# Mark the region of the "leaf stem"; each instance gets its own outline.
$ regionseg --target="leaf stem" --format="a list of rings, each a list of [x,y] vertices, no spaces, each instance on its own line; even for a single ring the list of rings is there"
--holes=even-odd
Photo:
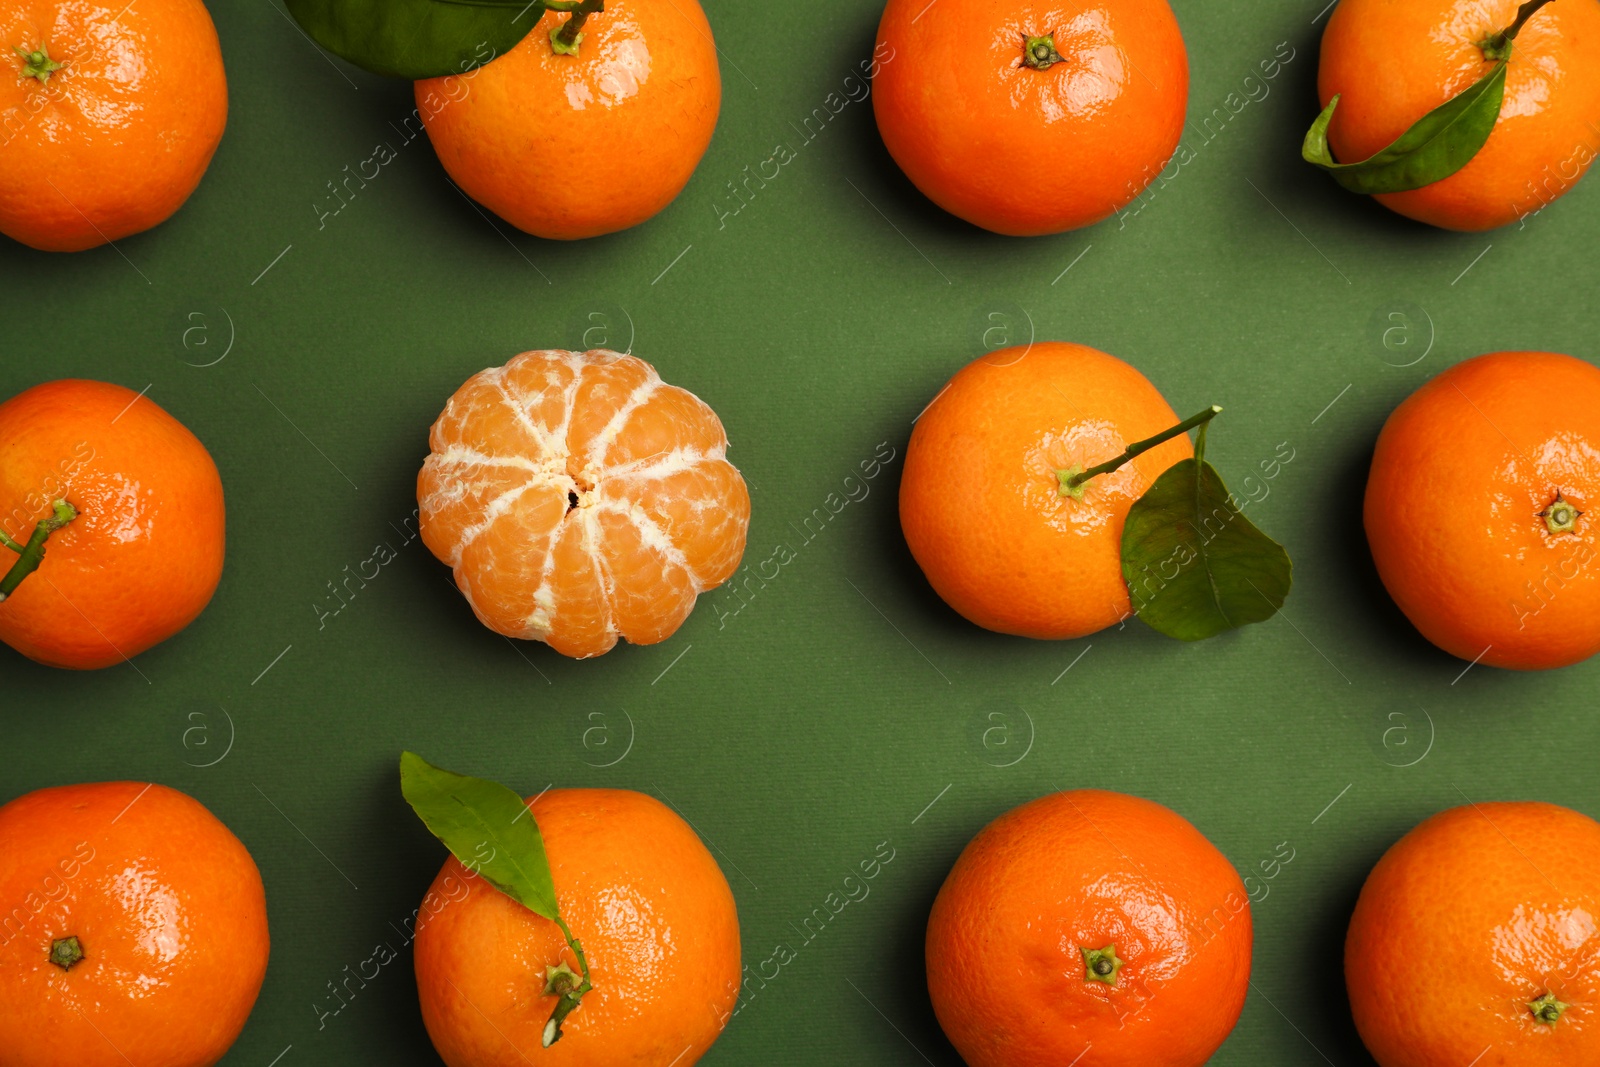
[[[1220,406],[1213,405],[1175,426],[1154,436],[1128,445],[1119,456],[1085,470],[1075,467],[1057,471],[1061,494],[1065,496],[1080,497],[1083,485],[1094,477],[1112,472],[1139,455],[1198,426],[1203,426],[1223,410]]]
[[[1528,0],[1520,5],[1516,18],[1512,24],[1505,29],[1485,39],[1480,45],[1486,59],[1496,61],[1508,58],[1511,50],[1511,43],[1529,19],[1534,14],[1552,0]]]
[[[546,992],[558,994],[559,999],[543,1031],[542,1044],[547,1049],[562,1037],[561,1026],[566,1017],[577,1008],[583,996],[593,989],[588,961],[580,942],[572,933],[566,922],[558,914],[553,921],[557,924],[578,961],[581,974],[581,982],[574,986],[570,984],[571,972],[564,966],[551,969],[547,981]]]
[[[53,502],[53,515],[38,522],[27,544],[18,548],[13,540],[7,537],[4,546],[19,553],[19,557],[0,581],[0,603],[12,595],[23,580],[37,570],[44,558],[46,542],[51,534],[72,522],[78,515],[77,510],[62,498]]]
[[[551,31],[550,37],[553,49],[559,54],[576,56],[583,36],[581,30],[589,15],[604,11],[604,0],[546,0],[544,5],[549,11],[570,12],[570,17]]]

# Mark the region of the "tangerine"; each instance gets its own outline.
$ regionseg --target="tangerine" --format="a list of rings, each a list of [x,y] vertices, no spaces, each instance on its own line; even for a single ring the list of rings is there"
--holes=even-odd
[[[739,928],[733,895],[717,863],[689,825],[661,802],[637,792],[607,789],[553,789],[527,801],[544,841],[562,918],[583,947],[594,986],[563,1024],[561,1040],[542,1048],[545,1031],[558,997],[545,992],[548,967],[581,968],[558,924],[541,917],[473,874],[454,857],[447,860],[427,893],[416,929],[415,966],[424,1023],[440,1056],[449,1067],[524,1067],[534,1061],[551,1066],[628,1064],[643,1067],[690,1067],[710,1048],[730,1016],[742,983]]]
[[[84,3],[73,0],[11,0],[0,12],[0,42],[11,68],[0,79],[0,122],[7,165],[0,169],[0,233],[44,251],[79,251],[152,228],[174,214],[197,188],[221,140],[228,111],[226,79],[216,31],[202,0],[142,0],[135,5]]]
[[[1465,167],[1450,176],[1414,190],[1376,195],[1378,202],[1409,218],[1451,230],[1479,231],[1507,225],[1545,207],[1577,184],[1600,148],[1600,5],[1587,1],[1541,6],[1518,31],[1511,49],[1502,107],[1487,142]],[[1483,46],[1488,38],[1510,27],[1518,15],[1519,0],[1341,0],[1331,15],[1322,39],[1317,91],[1324,108],[1336,93],[1341,99],[1327,134],[1330,146],[1341,163],[1366,159],[1391,143],[1427,113],[1471,86],[1492,68]]]
[[[22,1067],[125,1067],[129,1064],[206,1067],[220,1060],[242,1031],[263,982],[270,949],[262,878],[248,851],[227,827],[195,799],[162,785],[113,782],[44,788],[0,806],[0,1041],[4,1062]]]
[[[185,629],[209,603],[220,580],[225,554],[225,515],[221,479],[209,452],[189,430],[149,398],[118,385],[84,380],[64,380],[38,385],[0,405],[0,509],[0,575],[25,573],[27,565],[13,571],[41,521],[62,524],[43,543],[43,562],[0,602],[0,641],[46,666],[98,670],[130,659]]]
[[[1244,883],[1225,857],[1184,818],[1154,802],[1117,793],[1086,789],[1050,794],[1009,811],[984,828],[963,850],[935,899],[926,934],[928,987],[939,1023],[969,1067],[1200,1067],[1235,1027],[1248,991],[1253,923]]]
[[[888,151],[915,186],[941,208],[987,230],[1014,236],[1042,235],[1082,227],[1108,217],[1135,199],[1170,160],[1182,135],[1188,92],[1188,58],[1178,23],[1167,0],[939,0],[888,0],[878,30],[879,65],[871,93],[878,127]]]
[[[1379,434],[1365,495],[1364,523],[1377,571],[1395,603],[1429,641],[1460,659],[1527,671],[1570,665],[1600,652],[1600,513],[1586,514],[1600,505],[1600,369],[1570,356],[1538,352],[1498,352],[1461,362],[1436,376],[1395,408]]]
[[[601,14],[551,12],[562,31],[573,19],[583,17],[575,55],[558,52],[551,35],[536,29],[507,53],[468,73],[416,82],[416,100],[431,142],[448,175],[468,195],[517,228],[540,237],[567,240],[596,236],[635,226],[662,211],[686,185],[711,140],[720,107],[720,77],[711,29],[697,0],[607,0]]]
[[[1166,468],[1194,453],[1187,437],[1180,435],[1083,484],[1076,495],[1064,488],[1063,476],[1114,459],[1129,444],[1171,428],[1179,419],[1151,383],[1131,365],[1095,349],[1071,343],[1039,342],[985,354],[959,371],[916,420],[905,460],[899,499],[901,524],[909,549],[936,592],[963,617],[990,630],[1043,639],[1078,638],[1119,622],[1131,612],[1131,598],[1121,569],[1121,537],[1128,510]]]
[[[564,655],[582,658],[607,653],[621,636],[636,644],[660,643],[681,627],[699,595],[732,576],[744,550],[751,506],[741,474],[725,459],[728,443],[721,421],[706,404],[684,389],[663,383],[653,367],[634,356],[607,351],[530,351],[472,377],[451,398],[429,435],[432,450],[418,478],[421,537],[435,556],[452,567],[458,587],[483,623],[504,636],[543,641]]]
[[[1569,1067],[1600,1062],[1600,1030],[1593,1023],[1600,997],[1600,956],[1595,917],[1600,916],[1600,824],[1575,811],[1548,803],[1471,803],[1430,817],[1394,844],[1371,871],[1358,898],[1346,940],[1345,973],[1355,1025],[1380,1067]]]

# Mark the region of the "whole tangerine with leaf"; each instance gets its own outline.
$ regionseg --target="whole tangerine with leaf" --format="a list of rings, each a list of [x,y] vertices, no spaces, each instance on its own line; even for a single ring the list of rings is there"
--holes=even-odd
[[[18,798],[0,808],[0,1003],[0,1059],[17,1067],[125,1067],[129,1064],[206,1067],[220,1060],[240,1035],[255,1003],[268,965],[269,939],[263,882],[253,859],[238,838],[199,801],[163,785],[131,781],[49,787]]]
[[[1366,879],[1351,918],[1345,946],[1344,970],[1355,1026],[1380,1067],[1453,1067],[1473,1063],[1522,1067],[1569,1067],[1600,1062],[1600,1029],[1593,1024],[1600,1001],[1600,934],[1600,824],[1576,811],[1546,802],[1473,802],[1433,815],[1405,835],[1385,853]]]
[[[452,853],[424,898],[415,936],[415,966],[423,1019],[436,1050],[449,1067],[505,1067],[627,1064],[642,1067],[687,1067],[700,1059],[730,1019],[743,981],[736,902],[721,870],[694,830],[665,804],[641,793],[614,789],[550,789],[526,801],[504,785],[443,771],[408,751],[401,759],[401,787],[410,806]]]
[[[878,129],[891,156],[918,189],[941,208],[977,226],[1005,235],[1034,236],[1079,228],[1104,219],[1134,200],[1166,165],[1180,142],[1188,96],[1188,57],[1179,25],[1167,0],[938,0],[888,0],[879,25],[872,98]]]
[[[36,386],[0,404],[0,642],[47,666],[84,670],[104,668],[125,662],[179,633],[204,611],[220,582],[225,556],[225,509],[221,477],[207,449],[186,427],[147,396],[113,383],[64,379]]]
[[[1322,38],[1317,90],[1324,110],[1304,140],[1303,155],[1353,192],[1369,194],[1398,214],[1445,229],[1477,232],[1510,224],[1543,209],[1572,189],[1600,151],[1600,5],[1588,0],[1412,0],[1339,0]]]
[[[507,637],[543,641],[564,655],[582,658],[605,654],[622,637],[638,645],[662,642],[684,623],[699,596],[732,576],[745,548],[750,511],[749,490],[727,457],[728,439],[718,416],[694,394],[663,382],[653,366],[636,357],[606,350],[540,350],[476,374],[452,396],[430,432],[431,451],[417,479],[421,538],[437,558],[451,566],[458,587],[484,625]]]
[[[901,524],[910,551],[936,593],[963,617],[992,631],[1042,639],[1075,639],[1117,624],[1134,613],[1161,633],[1194,641],[1272,616],[1282,604],[1290,585],[1290,563],[1284,550],[1253,525],[1204,456],[1206,427],[1221,409],[1212,406],[1181,422],[1155,387],[1134,366],[1091,347],[1063,342],[1039,342],[985,354],[958,371],[914,421],[898,498]],[[1199,427],[1198,446],[1191,447],[1186,433]]]
[[[1365,491],[1364,524],[1378,574],[1397,606],[1429,641],[1462,660],[1510,669],[1535,670],[1569,666],[1600,652],[1600,478],[1600,368],[1571,356],[1542,352],[1498,352],[1466,360],[1437,375],[1395,408],[1379,434]]]
[[[1227,858],[1186,819],[1158,803],[1114,792],[1083,788],[1044,796],[999,816],[966,845],[940,889],[929,917],[925,948],[929,992],[939,1024],[969,1067],[1200,1067],[1220,1047],[1237,1022],[1247,994],[1252,952],[1252,917],[1246,888]]]
[[[12,0],[0,10],[0,47],[5,49],[0,72],[0,98],[6,165],[0,168],[0,233],[43,251],[77,251],[103,245],[152,228],[172,216],[197,188],[223,136],[228,108],[226,79],[216,30],[202,0],[141,0],[136,5],[81,3],[70,0]]]
[[[530,33],[510,51],[469,72],[416,83],[416,99],[427,133],[445,170],[463,192],[517,228],[540,237],[567,240],[597,236],[635,226],[662,211],[684,188],[710,143],[720,107],[720,76],[711,27],[696,0],[592,0],[563,11],[549,1],[551,31]]]

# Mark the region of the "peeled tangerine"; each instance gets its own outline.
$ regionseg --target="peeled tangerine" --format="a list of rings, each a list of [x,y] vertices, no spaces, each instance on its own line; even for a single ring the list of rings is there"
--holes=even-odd
[[[606,349],[577,352],[546,350],[523,353],[504,366],[476,373],[453,395],[430,432],[431,450],[417,481],[421,537],[433,553],[452,568],[459,589],[483,624],[508,637],[543,641],[564,655],[583,658],[607,653],[621,636],[638,645],[664,641],[686,620],[698,595],[723,583],[735,572],[745,546],[751,504],[742,476],[725,458],[728,440],[716,413],[689,391],[664,383],[650,363]]]

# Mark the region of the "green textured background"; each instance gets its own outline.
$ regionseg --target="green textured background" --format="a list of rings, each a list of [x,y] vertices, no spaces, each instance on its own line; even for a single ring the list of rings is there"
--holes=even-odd
[[[877,139],[869,102],[853,102],[807,143],[796,128],[872,51],[876,4],[707,4],[724,58],[725,102],[714,144],[684,195],[636,231],[578,244],[541,243],[487,219],[451,188],[424,139],[405,145],[395,128],[411,110],[409,87],[343,67],[317,52],[272,0],[214,4],[232,88],[229,130],[204,185],[174,221],[111,249],[58,257],[0,246],[4,333],[0,396],[51,378],[89,375],[144,389],[208,443],[228,485],[230,562],[216,601],[193,628],[129,665],[86,676],[45,670],[0,647],[4,799],[61,781],[148,778],[195,794],[244,838],[266,877],[274,945],[263,996],[227,1064],[430,1063],[407,950],[334,1017],[326,988],[398,935],[444,855],[400,801],[394,761],[402,747],[533,793],[549,784],[635,787],[669,800],[711,843],[737,895],[749,965],[762,962],[880,841],[896,855],[876,881],[743,1008],[704,1063],[956,1063],[925,996],[920,944],[927,908],[961,845],[1002,810],[1058,787],[1097,785],[1159,799],[1192,819],[1257,886],[1254,989],[1218,1064],[1367,1063],[1343,1004],[1341,934],[1364,874],[1388,844],[1428,813],[1472,799],[1538,797],[1600,813],[1592,762],[1597,663],[1536,677],[1465,667],[1416,637],[1381,591],[1358,519],[1364,471],[1384,414],[1431,374],[1476,353],[1515,346],[1594,355],[1588,304],[1600,231],[1600,189],[1591,181],[1525,226],[1482,236],[1436,233],[1342,192],[1296,157],[1309,120],[1323,1],[1179,0],[1193,68],[1187,164],[1122,218],[1058,239],[1006,240],[970,229],[930,207],[898,173]],[[1295,458],[1257,486],[1250,516],[1291,548],[1298,582],[1283,617],[1195,647],[1164,640],[1135,622],[1079,642],[1037,643],[979,632],[945,609],[922,580],[897,531],[895,488],[912,419],[952,372],[989,346],[1031,337],[1079,340],[1122,356],[1148,374],[1181,413],[1222,403],[1208,453],[1235,485],[1281,449]],[[714,593],[671,641],[579,664],[482,629],[421,543],[401,544],[429,423],[461,380],[526,348],[579,345],[632,348],[720,412],[752,489],[751,565],[787,542],[797,557],[746,603]],[[808,543],[796,531],[885,441],[897,459]],[[316,204],[381,141],[399,157],[321,229]],[[320,623],[316,605],[382,541],[400,553],[341,613]],[[727,186],[782,144],[798,157],[735,215]],[[1245,82],[1280,45],[1292,58],[1272,82]],[[1284,842],[1294,861],[1262,869]]]

